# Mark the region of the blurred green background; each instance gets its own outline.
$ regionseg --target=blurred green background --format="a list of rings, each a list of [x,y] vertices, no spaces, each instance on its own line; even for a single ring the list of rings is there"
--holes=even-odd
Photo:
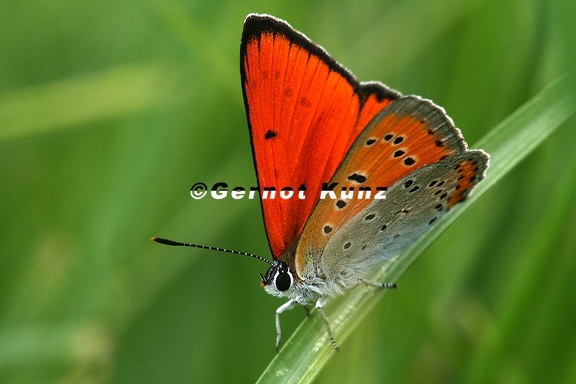
[[[284,19],[316,41],[363,80],[380,80],[406,94],[419,94],[445,107],[472,146],[500,121],[576,63],[575,1],[555,0],[268,1],[120,0],[80,1],[0,0],[0,383],[254,383],[274,355],[274,310],[283,302],[265,294],[258,285],[264,263],[230,255],[159,246],[148,239],[154,235],[269,255],[258,201],[194,200],[187,193],[196,181],[253,187],[255,180],[239,78],[239,41],[244,17],[250,12],[270,13]],[[317,382],[364,383],[576,383],[576,240],[576,128],[573,119],[487,194],[419,258],[384,301],[350,337],[320,375]],[[293,310],[282,317],[285,340],[304,317],[304,310]]]

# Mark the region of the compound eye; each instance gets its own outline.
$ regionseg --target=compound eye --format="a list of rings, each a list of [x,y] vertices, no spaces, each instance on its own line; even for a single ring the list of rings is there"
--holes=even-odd
[[[275,285],[279,292],[280,291],[285,291],[289,289],[291,287],[292,283],[292,277],[290,273],[288,272],[280,272],[276,277],[275,281]]]

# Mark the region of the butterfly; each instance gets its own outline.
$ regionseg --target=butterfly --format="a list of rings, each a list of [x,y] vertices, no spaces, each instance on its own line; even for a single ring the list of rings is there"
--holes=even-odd
[[[249,14],[245,20],[240,49],[240,74],[265,227],[273,259],[269,261],[254,255],[246,254],[266,261],[271,265],[261,279],[261,286],[270,294],[288,300],[276,310],[276,350],[281,340],[280,314],[298,305],[314,305],[325,325],[333,347],[338,350],[324,307],[329,300],[360,283],[393,289],[396,284],[375,282],[365,279],[376,267],[393,258],[419,238],[450,209],[465,199],[472,189],[484,176],[490,156],[482,150],[470,150],[460,132],[442,108],[419,96],[405,96],[379,82],[359,82],[353,74],[337,62],[322,48],[284,21],[269,15]],[[302,191],[303,198],[263,198],[271,190],[286,191]],[[153,239],[171,245],[192,245],[158,238]],[[384,194],[384,198],[374,198],[376,194]]]

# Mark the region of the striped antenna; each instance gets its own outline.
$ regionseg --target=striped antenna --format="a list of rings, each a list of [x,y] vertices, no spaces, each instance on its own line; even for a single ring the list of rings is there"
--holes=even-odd
[[[150,239],[158,243],[167,245],[172,246],[178,246],[198,248],[207,250],[223,252],[233,254],[251,257],[265,262],[272,265],[272,262],[260,256],[250,253],[232,250],[216,247],[187,243],[176,241],[171,240],[159,237],[153,237]]]

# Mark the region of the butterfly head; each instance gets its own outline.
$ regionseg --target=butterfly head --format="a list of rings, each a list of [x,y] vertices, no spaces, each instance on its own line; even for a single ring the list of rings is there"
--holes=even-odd
[[[260,275],[262,280],[260,284],[270,294],[277,296],[287,296],[294,284],[294,278],[287,264],[279,260],[275,260],[264,275]]]

